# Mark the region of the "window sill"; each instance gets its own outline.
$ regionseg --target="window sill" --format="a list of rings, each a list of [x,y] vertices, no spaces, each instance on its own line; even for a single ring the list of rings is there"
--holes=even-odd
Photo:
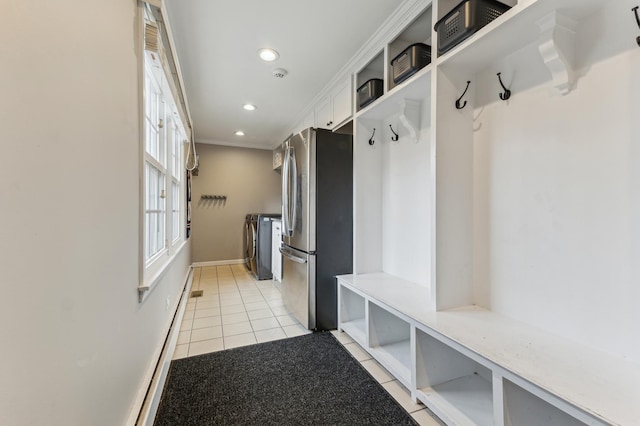
[[[173,253],[168,256],[169,258],[162,267],[156,271],[152,275],[143,277],[142,283],[138,287],[139,303],[143,303],[172,264],[176,258],[181,252],[187,244],[189,240],[185,239],[174,249]]]

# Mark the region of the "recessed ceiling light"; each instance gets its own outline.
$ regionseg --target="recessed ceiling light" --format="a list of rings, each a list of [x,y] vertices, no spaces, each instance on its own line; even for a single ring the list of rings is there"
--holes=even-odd
[[[238,136],[243,136],[246,134],[242,131],[239,130],[235,132],[235,135]]]
[[[243,105],[243,108],[248,111],[253,111],[257,109],[257,107],[255,105],[246,103],[248,104],[246,104]]]
[[[268,48],[263,48],[258,50],[258,54],[261,59],[268,62],[274,61],[279,58],[279,53],[276,51],[272,49]]]

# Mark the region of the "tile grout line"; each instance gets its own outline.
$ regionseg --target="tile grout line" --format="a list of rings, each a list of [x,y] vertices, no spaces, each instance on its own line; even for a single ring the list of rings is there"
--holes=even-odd
[[[215,266],[216,274],[216,278],[218,286],[218,295],[220,310],[220,315],[221,333],[222,345],[224,351],[226,348],[224,328],[224,325],[222,317],[222,299],[220,291],[220,285],[219,266]]]
[[[233,267],[230,267],[231,273],[235,287],[237,291],[240,296],[240,299],[242,302],[243,311],[249,320],[248,315],[246,312],[246,309],[238,284],[236,275]],[[224,331],[223,333],[223,344],[225,348],[226,349],[227,349],[226,338],[225,340]],[[258,340],[255,337],[251,323],[249,321],[249,325],[252,331],[251,334],[254,334],[254,339]],[[229,337],[233,337],[231,336],[226,336]],[[249,333],[245,333],[243,334],[247,334]]]
[[[271,306],[268,303],[259,285],[259,282],[256,282],[251,276],[250,278],[255,288],[256,288],[262,298],[262,302],[266,304],[268,310],[271,314],[274,319],[276,317],[275,313],[271,310]],[[246,303],[241,292],[241,297],[243,300],[243,305],[247,314],[249,321],[256,343],[258,343],[258,336],[256,335],[256,331],[253,324],[251,319],[247,310]],[[276,318],[279,326],[271,328],[260,330],[261,331],[280,329],[286,338],[286,334],[282,326]],[[259,318],[254,321],[260,320]],[[237,285],[237,279],[236,282]]]
[[[192,343],[197,343],[216,339],[207,339],[196,342],[192,342],[191,339],[192,333],[190,337],[189,349],[187,357],[188,356],[192,356],[190,353]],[[219,287],[219,282],[217,273],[217,269],[216,267],[215,283],[215,287]],[[220,305],[219,290],[216,294],[216,298],[218,301],[218,306]],[[200,301],[196,299],[196,313],[198,310],[198,305]],[[202,269],[204,268],[200,268],[200,279],[202,275]],[[199,285],[201,284],[201,280],[199,280]],[[222,331],[222,322],[220,326],[221,328]],[[194,313],[194,321],[195,319],[195,311]],[[191,334],[193,331],[193,328],[192,327]],[[211,326],[214,327],[216,326]],[[205,328],[207,327],[202,327]]]

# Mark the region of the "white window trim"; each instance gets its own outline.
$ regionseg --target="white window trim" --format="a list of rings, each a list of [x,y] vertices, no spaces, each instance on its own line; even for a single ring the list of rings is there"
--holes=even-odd
[[[184,138],[179,145],[178,175],[180,206],[178,226],[179,230],[177,238],[173,238],[172,228],[173,224],[171,217],[173,211],[172,194],[172,186],[176,179],[173,172],[173,159],[171,155],[171,146],[165,141],[166,166],[165,171],[165,192],[167,196],[165,200],[165,247],[149,259],[145,259],[146,229],[146,182],[145,170],[147,162],[156,165],[161,165],[146,152],[146,119],[145,114],[146,102],[146,89],[145,78],[147,71],[146,53],[144,47],[145,6],[143,2],[139,2],[138,13],[139,33],[139,40],[138,47],[141,52],[139,59],[139,83],[140,163],[140,184],[139,279],[138,290],[140,303],[144,301],[147,296],[181,252],[187,244],[186,229],[186,173],[184,166],[185,145],[190,137],[190,115],[186,101],[182,109],[175,99],[177,89],[175,83],[167,79],[165,64],[157,70],[156,77],[160,77],[160,86],[165,98],[166,109],[172,114],[172,121],[179,127]],[[179,89],[183,91],[182,80],[179,75]]]
[[[183,226],[185,209],[185,179],[181,177],[178,181],[180,186],[179,196],[180,200],[179,224],[181,228],[176,239],[172,239],[172,232],[173,195],[171,185],[175,179],[173,169],[170,144],[174,142],[173,137],[167,137],[168,132],[173,130],[169,127],[173,124],[179,127],[185,139],[186,135],[178,116],[172,93],[164,75],[153,71],[149,65],[145,63],[145,73],[155,74],[156,82],[164,98],[165,107],[163,116],[165,137],[162,139],[165,165],[149,154],[146,149],[146,134],[141,142],[143,146],[142,171],[143,176],[142,183],[142,198],[143,228],[142,232],[143,238],[141,242],[143,255],[142,259],[144,263],[143,283],[142,287],[151,288],[161,276],[176,255],[176,248],[183,245],[186,241],[186,231]],[[146,180],[145,171],[147,162],[163,172],[165,197],[164,202],[164,247],[148,259],[144,258],[146,254],[144,248],[147,241],[146,210],[145,206],[146,188]],[[175,117],[170,121],[166,118],[170,116]],[[181,168],[178,175],[185,170]],[[180,164],[183,161],[180,154]]]

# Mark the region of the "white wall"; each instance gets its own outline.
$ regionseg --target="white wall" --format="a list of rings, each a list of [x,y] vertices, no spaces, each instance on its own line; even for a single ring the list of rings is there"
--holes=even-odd
[[[409,131],[400,124],[399,113],[391,113],[383,119],[357,119],[354,140],[354,255],[355,274],[367,273],[384,272],[426,287],[430,286],[429,261],[416,261],[416,259],[428,259],[431,253],[430,236],[430,174],[429,153],[431,149],[430,120],[430,100],[428,97],[419,104],[419,112],[416,111],[416,124],[417,142],[411,140]],[[399,135],[399,140],[393,143],[389,123]],[[368,143],[372,137],[373,144]]]
[[[399,120],[391,120],[400,137],[397,142],[391,141],[391,132],[387,125],[381,125],[383,131],[379,133],[378,143],[382,152],[382,221],[382,270],[390,274],[424,286],[430,286],[429,277],[429,263],[425,261],[416,261],[416,259],[428,259],[430,255],[430,189],[429,182],[431,171],[428,161],[430,149],[430,98],[420,103],[420,121],[417,125],[417,142],[411,141],[405,128],[398,125]]]
[[[3,96],[0,105],[0,281],[2,285],[0,342],[0,425],[124,425],[172,318],[165,306],[167,296],[174,307],[190,263],[190,249],[188,245],[144,303],[137,304],[139,226],[138,81],[137,74],[135,0],[108,2],[63,0],[54,2],[3,1],[0,17],[0,92]]]
[[[564,97],[551,94],[548,85],[514,93],[508,103],[499,101],[475,112],[480,130],[475,134],[477,191],[476,202],[477,258],[482,260],[476,288],[479,302],[497,311],[594,347],[598,347],[640,361],[640,285],[640,104],[640,51],[636,49],[591,65],[583,71],[575,91]]]

